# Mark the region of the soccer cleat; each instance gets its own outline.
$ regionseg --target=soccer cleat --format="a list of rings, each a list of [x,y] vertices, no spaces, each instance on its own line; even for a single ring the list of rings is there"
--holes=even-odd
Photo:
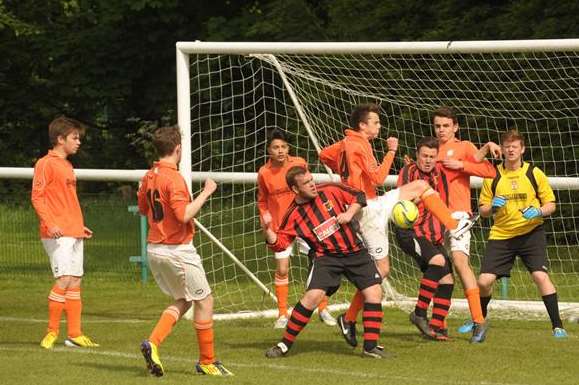
[[[560,339],[563,339],[568,337],[568,335],[565,329],[558,327],[557,327],[553,329],[553,337]]]
[[[286,345],[282,342],[281,342],[276,345],[270,348],[266,351],[265,356],[268,358],[277,358],[285,356],[289,350]]]
[[[367,357],[379,359],[386,358],[388,358],[392,355],[384,351],[384,347],[379,345],[368,351],[364,349],[362,351],[362,357]]]
[[[64,341],[64,345],[68,347],[82,347],[86,348],[95,347],[99,347],[100,345],[92,341],[89,337],[85,335],[80,335],[82,336],[74,337],[69,337]]]
[[[455,239],[459,239],[474,226],[475,222],[479,219],[480,215],[478,213],[468,218],[461,218],[458,223],[455,229],[449,231],[450,236]]]
[[[287,316],[281,315],[274,323],[274,329],[284,329],[286,328],[288,323],[288,319]]]
[[[356,330],[355,322],[350,322],[345,319],[345,314],[340,314],[337,319],[337,324],[341,334],[347,343],[349,345],[353,347],[357,347]]]
[[[474,323],[473,332],[472,336],[470,340],[471,343],[483,343],[486,338],[486,334],[488,330],[488,322],[484,322],[482,323]]]
[[[151,375],[158,377],[163,376],[164,370],[158,354],[157,346],[153,343],[147,340],[146,340],[141,343],[140,349],[146,362],[147,368]]]
[[[325,325],[330,326],[335,326],[337,325],[337,321],[327,309],[325,309],[318,313],[320,314],[319,315],[320,319]]]
[[[457,328],[457,331],[462,334],[471,333],[474,327],[474,324],[472,320],[467,320],[461,326]]]
[[[425,317],[419,316],[413,311],[412,313],[411,311],[409,318],[410,322],[416,326],[417,328],[423,335],[424,336],[428,338],[432,338],[431,334],[431,330],[429,326],[428,319]]]
[[[41,348],[49,349],[53,348],[58,336],[55,332],[51,331],[49,331],[42,340],[40,344]]]
[[[233,376],[234,374],[223,366],[223,365],[220,361],[216,361],[209,364],[202,364],[197,362],[195,366],[197,374],[216,376]]]

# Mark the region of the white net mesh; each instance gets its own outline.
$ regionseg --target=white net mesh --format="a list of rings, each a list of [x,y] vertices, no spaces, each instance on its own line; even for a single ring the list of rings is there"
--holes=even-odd
[[[255,173],[265,160],[266,133],[275,126],[287,130],[292,146],[292,154],[304,157],[314,171],[322,173],[316,151],[284,83],[274,64],[278,61],[318,142],[324,147],[341,139],[351,110],[358,103],[375,102],[381,105],[383,130],[380,137],[397,136],[400,141],[400,151],[391,173],[397,173],[402,164],[400,154],[413,155],[416,142],[424,135],[433,135],[430,112],[441,105],[453,106],[459,113],[460,137],[479,145],[490,140],[498,141],[501,132],[516,126],[527,138],[526,158],[552,177],[579,178],[579,52],[535,52],[531,53],[406,55],[275,55],[240,56],[236,55],[191,55],[192,171]],[[255,183],[222,185],[200,219],[266,286],[272,287],[274,266],[271,253],[265,248],[257,217]],[[578,194],[576,190],[555,187],[558,204],[558,212],[546,223],[552,276],[562,301],[579,301],[579,255],[577,251],[579,219]],[[246,278],[219,249],[201,236],[201,249],[207,271],[216,288],[218,304],[228,310],[272,308],[272,300]],[[392,246],[392,284],[399,293],[412,297],[416,295],[419,272],[408,257]],[[538,294],[523,266],[517,261],[507,290],[494,295],[498,298],[507,295],[509,299],[538,299]],[[303,291],[308,262],[304,256],[292,258],[291,291],[295,301]],[[474,231],[472,263],[477,273],[489,222],[483,221]],[[350,298],[351,287],[346,285],[331,302],[342,302]],[[386,144],[377,139],[374,144],[377,159],[382,159]],[[477,206],[478,191],[473,189],[473,208]]]

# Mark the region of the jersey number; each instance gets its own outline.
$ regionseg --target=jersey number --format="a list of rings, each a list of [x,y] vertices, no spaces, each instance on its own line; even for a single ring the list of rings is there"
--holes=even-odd
[[[164,219],[164,214],[163,207],[160,201],[160,194],[158,190],[147,190],[147,196],[149,207],[151,207],[153,215],[152,216],[154,222],[159,222]]]

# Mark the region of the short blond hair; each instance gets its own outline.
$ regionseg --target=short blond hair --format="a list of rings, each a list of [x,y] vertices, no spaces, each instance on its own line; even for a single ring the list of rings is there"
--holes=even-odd
[[[511,142],[519,140],[520,141],[522,146],[525,147],[525,139],[523,135],[516,129],[511,129],[501,135],[501,144],[503,144],[507,142]]]

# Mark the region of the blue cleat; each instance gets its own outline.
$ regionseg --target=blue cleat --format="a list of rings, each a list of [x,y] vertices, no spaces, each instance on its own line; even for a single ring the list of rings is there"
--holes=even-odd
[[[464,334],[471,333],[474,327],[474,322],[471,320],[467,320],[459,327],[458,327],[457,331],[462,334]]]
[[[568,337],[568,335],[565,329],[557,327],[553,329],[553,337],[559,339],[564,339]]]
[[[483,343],[486,338],[486,334],[488,330],[488,322],[483,322],[485,323],[474,323],[473,333],[471,339],[470,338],[470,343]]]

